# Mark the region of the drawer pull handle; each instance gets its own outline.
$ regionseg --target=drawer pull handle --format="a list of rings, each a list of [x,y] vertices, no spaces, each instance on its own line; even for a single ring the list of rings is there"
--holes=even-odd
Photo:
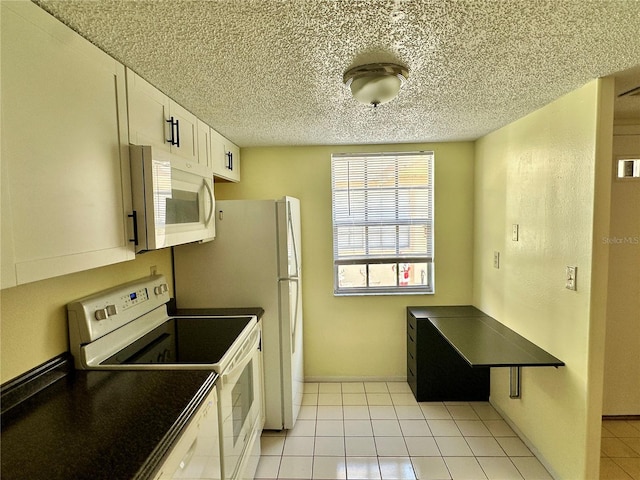
[[[409,323],[409,327],[413,330],[414,330],[414,328],[413,324]]]
[[[408,335],[411,342],[414,343],[415,343],[415,341],[411,335]]]
[[[409,355],[413,361],[414,357],[409,351]]]

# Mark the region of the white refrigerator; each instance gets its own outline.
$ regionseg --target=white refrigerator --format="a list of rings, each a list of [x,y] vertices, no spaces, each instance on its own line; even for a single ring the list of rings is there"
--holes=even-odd
[[[265,407],[265,429],[281,430],[294,428],[302,400],[304,378],[303,369],[303,329],[301,283],[301,249],[300,204],[298,198],[284,197],[279,200],[229,200],[216,202],[216,237],[212,242],[174,247],[175,296],[178,308],[239,307],[262,307],[265,313],[262,318]]]

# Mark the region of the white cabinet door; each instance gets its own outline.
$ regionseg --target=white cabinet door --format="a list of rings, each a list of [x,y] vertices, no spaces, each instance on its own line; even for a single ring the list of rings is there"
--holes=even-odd
[[[197,122],[197,133],[198,155],[198,163],[205,166],[211,168],[211,130],[209,126],[205,123],[198,119]]]
[[[240,148],[234,144],[217,132],[212,129],[211,134],[212,167],[214,172],[214,176],[227,181],[240,182]]]
[[[165,121],[170,118],[169,109],[169,98],[156,88],[131,70],[127,68],[126,72],[127,84],[127,95],[129,119],[129,143],[136,145],[151,145],[166,151],[171,151],[171,144],[167,141],[170,137],[170,125]]]
[[[198,162],[197,125],[197,117],[172,100],[151,84],[131,70],[127,68],[127,95],[129,119],[129,142],[136,145],[150,145],[175,154],[189,161]]]
[[[194,115],[174,101],[170,100],[170,119],[172,118],[175,123],[174,136],[174,144],[171,148],[172,152],[188,161],[198,162],[197,125],[197,119]]]
[[[0,2],[1,11],[2,209],[2,288],[127,260],[135,258],[134,245],[129,240],[127,213],[131,212],[131,199],[127,134],[124,67],[31,2]]]

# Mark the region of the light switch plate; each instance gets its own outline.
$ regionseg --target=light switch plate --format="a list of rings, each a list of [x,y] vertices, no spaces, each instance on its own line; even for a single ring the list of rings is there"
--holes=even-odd
[[[577,274],[577,266],[566,266],[566,282],[565,287],[570,290],[577,290],[577,280],[576,276]]]
[[[494,251],[493,264],[494,268],[499,269],[499,262],[500,254],[498,251]]]

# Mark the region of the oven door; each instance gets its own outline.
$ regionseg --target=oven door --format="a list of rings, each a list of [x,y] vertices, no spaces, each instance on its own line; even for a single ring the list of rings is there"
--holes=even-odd
[[[205,241],[213,239],[215,235],[213,179],[213,171],[204,166],[190,162],[158,149],[154,150],[148,146],[135,146],[130,146],[132,188],[136,227],[135,231],[136,243],[136,252],[151,250],[197,241]]]
[[[218,381],[219,389],[219,414],[221,429],[221,460],[224,479],[237,479],[246,474],[239,472],[239,466],[246,455],[251,455],[253,448],[251,444],[256,438],[255,432],[261,428],[262,408],[262,386],[260,362],[260,329],[256,328],[239,351],[231,361],[226,371],[222,373]]]

